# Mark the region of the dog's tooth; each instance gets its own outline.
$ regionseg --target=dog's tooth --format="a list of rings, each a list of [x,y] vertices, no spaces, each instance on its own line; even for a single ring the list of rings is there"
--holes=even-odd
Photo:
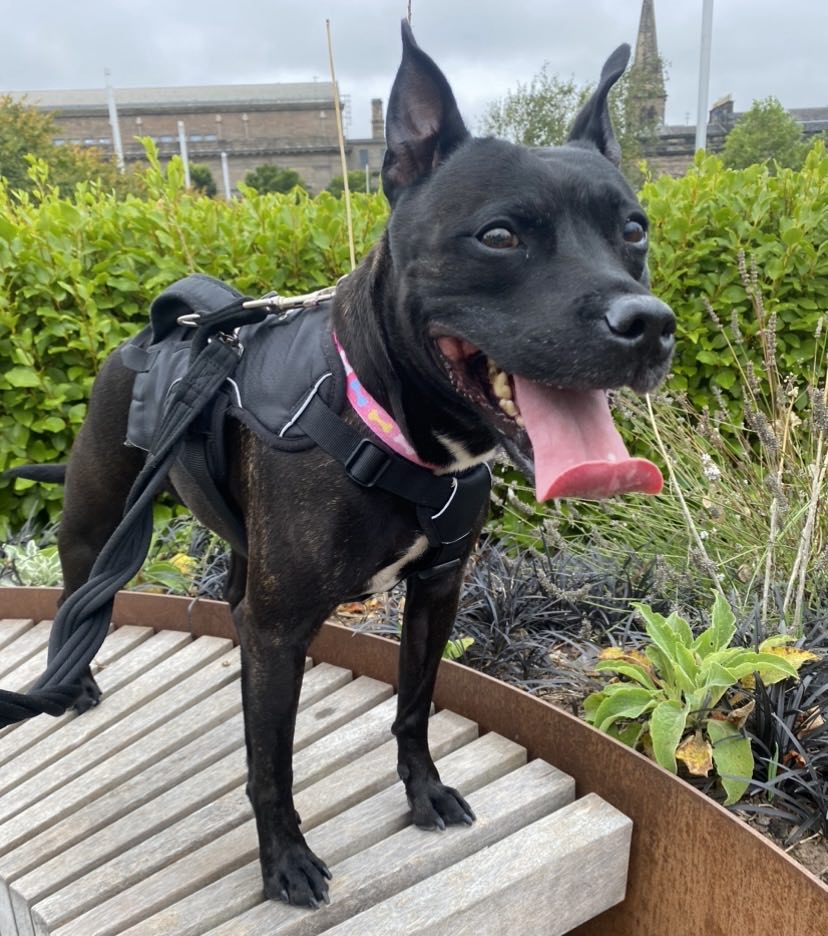
[[[525,422],[522,416],[518,414],[515,418],[515,420],[517,424],[520,428],[525,428]]]
[[[512,400],[512,393],[508,376],[504,371],[498,371],[492,382],[492,386],[495,394],[500,400]]]
[[[513,418],[518,415],[518,409],[515,403],[509,399],[501,399],[499,403],[500,409],[507,415]]]

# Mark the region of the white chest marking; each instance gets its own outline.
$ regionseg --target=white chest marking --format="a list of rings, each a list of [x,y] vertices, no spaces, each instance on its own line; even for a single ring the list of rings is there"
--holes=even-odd
[[[446,435],[436,434],[437,439],[451,455],[454,460],[450,465],[441,470],[441,473],[450,473],[463,471],[481,463],[491,461],[496,453],[496,448],[475,457],[460,443]]]
[[[371,578],[365,589],[366,593],[372,594],[387,591],[394,587],[400,580],[402,570],[410,563],[421,557],[426,551],[428,547],[427,538],[423,535],[418,535],[411,546],[395,562],[381,570]]]

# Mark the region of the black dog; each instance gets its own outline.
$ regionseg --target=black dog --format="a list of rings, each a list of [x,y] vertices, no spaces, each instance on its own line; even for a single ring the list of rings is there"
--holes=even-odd
[[[651,390],[666,373],[673,347],[674,315],[646,289],[647,219],[618,170],[619,153],[607,112],[607,94],[626,66],[630,48],[621,46],[606,63],[599,86],[578,117],[567,146],[536,152],[495,139],[472,139],[463,124],[447,80],[403,25],[403,59],[389,100],[383,186],[393,210],[384,237],[337,291],[332,316],[336,334],[363,386],[392,416],[421,460],[440,474],[458,473],[486,460],[501,443],[535,479],[539,496],[601,496],[621,490],[655,490],[660,480],[653,465],[627,457],[609,417],[605,389],[627,385],[640,392]],[[293,453],[275,452],[239,421],[227,423],[228,496],[246,521],[247,557],[234,553],[227,593],[241,640],[250,795],[258,826],[265,894],[314,907],[327,898],[329,871],[306,846],[292,800],[292,739],[306,651],[313,636],[338,603],[406,579],[408,588],[400,660],[398,715],[392,729],[398,741],[398,769],[417,825],[427,828],[474,821],[472,811],[459,792],[442,784],[427,744],[428,714],[437,668],[455,616],[465,561],[484,520],[482,511],[459,559],[438,575],[419,576],[429,550],[413,504],[388,492],[360,487],[319,447]],[[59,543],[68,596],[85,581],[96,556],[118,522],[129,489],[142,465],[144,452],[123,445],[134,376],[116,351],[105,363],[95,383],[88,419],[79,433],[66,471],[66,498]],[[354,411],[346,407],[346,421],[368,435]]]

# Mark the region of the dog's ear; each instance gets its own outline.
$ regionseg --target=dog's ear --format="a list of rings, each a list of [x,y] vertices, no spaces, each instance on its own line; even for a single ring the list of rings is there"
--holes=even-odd
[[[408,22],[402,21],[403,57],[390,94],[386,123],[386,150],[382,170],[383,189],[392,206],[400,192],[428,175],[452,150],[469,136],[459,112],[451,89],[445,77],[433,61],[418,47]]]
[[[603,67],[598,86],[577,116],[568,137],[568,142],[585,142],[593,144],[600,152],[616,166],[620,166],[621,150],[614,134],[607,103],[609,91],[622,75],[629,61],[631,50],[629,44],[622,44],[610,55]]]

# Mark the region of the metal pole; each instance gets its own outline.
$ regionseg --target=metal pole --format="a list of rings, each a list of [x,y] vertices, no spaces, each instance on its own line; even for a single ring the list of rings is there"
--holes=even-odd
[[[124,155],[114,94],[110,78],[110,71],[107,67],[104,71],[106,84],[109,118],[112,133],[113,145],[116,161],[119,172],[123,173],[125,169]]]
[[[228,157],[226,151],[221,151],[221,161],[222,173],[225,197],[227,200],[231,200],[231,192]]]
[[[712,37],[713,0],[703,0],[703,5],[699,79],[695,147],[696,151],[706,148],[708,113],[709,85]]]
[[[177,121],[180,155],[183,163],[185,179],[185,186],[188,190],[191,186],[190,170],[189,166],[185,128],[184,121]]]

